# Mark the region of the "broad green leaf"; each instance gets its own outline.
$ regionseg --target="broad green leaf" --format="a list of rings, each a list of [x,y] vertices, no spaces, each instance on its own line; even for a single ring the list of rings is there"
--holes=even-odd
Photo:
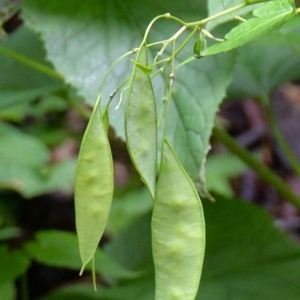
[[[5,246],[1,246],[0,249],[0,266],[1,264],[0,273],[0,286],[16,279],[20,276],[25,273],[29,266],[30,262],[30,260],[28,256],[24,251],[20,250],[13,250],[15,251],[10,250]]]
[[[70,159],[54,165],[49,166],[50,156],[50,152],[42,142],[33,136],[28,134],[23,133],[12,126],[2,123],[0,126],[0,188],[14,190],[26,197],[31,197],[39,195],[46,192],[55,191],[68,192],[72,191],[74,179],[75,163],[75,159]]]
[[[300,291],[299,281],[300,273],[300,247],[280,230],[274,226],[274,222],[268,214],[256,206],[238,200],[228,199],[218,199],[213,203],[204,200],[204,210],[206,219],[207,237],[207,248],[200,288],[197,299],[206,300],[241,300],[264,299],[280,300],[285,299],[298,299]],[[128,257],[144,256],[143,261],[151,259],[151,251],[144,246],[150,247],[150,237],[144,230],[144,235],[129,234],[130,230],[142,231],[150,225],[150,215],[145,215],[139,222],[128,227],[128,236],[122,240],[122,249],[112,240],[113,249],[107,249],[112,256],[128,262]],[[154,283],[150,281],[148,287],[144,287],[144,293],[152,293],[154,289]],[[111,293],[128,285],[128,281],[111,288]],[[139,291],[141,287],[139,282],[132,281],[133,290]],[[134,299],[127,296],[125,288],[121,299],[127,300]],[[138,299],[143,300],[149,299],[147,295],[139,294]],[[144,245],[139,249],[138,244]],[[144,264],[138,264],[141,268]],[[119,299],[111,297],[107,299]]]
[[[208,235],[206,258],[204,265],[202,282],[197,299],[206,300],[212,299],[217,300],[235,300],[268,299],[276,300],[287,299],[297,299],[300,292],[299,280],[300,272],[300,247],[282,232],[275,228],[270,217],[259,208],[241,201],[220,199],[215,203],[205,203],[204,207],[207,223],[207,237]]]
[[[210,137],[215,115],[221,102],[225,96],[227,87],[229,85],[234,65],[234,56],[230,54],[203,58],[199,60],[191,62],[188,69],[183,68],[177,71],[174,86],[172,105],[170,111],[172,118],[172,122],[169,122],[170,129],[169,134],[169,139],[174,147],[177,154],[184,167],[195,182],[198,183],[201,193],[205,195],[205,164],[206,156],[210,148]]]
[[[23,133],[16,128],[8,124],[0,123],[0,141],[1,145],[0,150],[0,157],[2,164],[5,160],[10,164],[27,165],[34,168],[37,168],[46,163],[50,158],[50,154],[47,148],[37,139],[34,136]]]
[[[44,41],[48,59],[52,62],[57,70],[65,77],[66,81],[78,89],[79,93],[90,103],[94,103],[97,97],[101,81],[111,64],[120,56],[140,44],[143,33],[151,19],[158,15],[168,12],[181,17],[188,21],[194,21],[205,16],[206,12],[206,1],[195,2],[191,0],[182,2],[169,0],[165,1],[155,0],[141,1],[137,0],[129,1],[93,0],[88,1],[72,0],[67,0],[57,4],[57,0],[51,0],[46,3],[35,0],[26,0],[23,4],[23,17],[27,26],[39,33]],[[103,105],[108,99],[110,94],[129,76],[128,72],[132,66],[132,62],[128,59],[117,67],[107,82],[103,96]],[[124,130],[123,103],[117,111],[115,108],[119,99],[114,100],[111,106],[110,120],[118,135],[124,138]],[[152,29],[151,40],[164,39],[174,33],[178,28],[173,22],[165,21],[161,27],[160,23]],[[172,31],[169,30],[171,25]]]
[[[12,101],[9,106],[0,109],[0,118],[6,121],[16,123],[21,123],[29,117],[33,117],[37,123],[41,120],[44,124],[45,115],[51,113],[57,113],[64,112],[68,109],[67,100],[63,99],[52,94],[43,95],[38,95],[38,100],[34,98],[30,99],[29,97],[27,101],[23,101],[15,103]],[[49,128],[47,133],[52,135],[53,131]],[[64,128],[61,128],[61,132],[63,132]]]
[[[42,180],[43,176],[42,172],[46,164],[50,158],[50,154],[47,148],[39,140],[32,136],[22,133],[12,126],[6,125],[0,123],[0,187],[16,190],[24,195],[29,197],[40,192],[41,190],[40,184]]]
[[[211,55],[219,53],[228,51],[238,47],[257,38],[262,36],[267,33],[271,30],[279,27],[286,22],[291,18],[296,15],[294,8],[290,3],[290,0],[278,0],[269,2],[253,11],[253,18],[250,19],[233,28],[229,33],[225,35],[225,41],[218,43],[214,44],[203,51],[202,55]]]
[[[57,5],[57,0],[49,0],[46,4],[35,0],[27,0],[24,4],[24,12],[23,16],[27,25],[42,34],[49,58],[71,84],[78,88],[81,93],[89,102],[94,103],[98,94],[98,90],[101,79],[109,67],[119,56],[140,44],[141,33],[145,30],[149,22],[157,15],[169,12],[175,15],[185,15],[188,22],[205,16],[205,2],[197,3],[190,1],[183,3],[169,0],[162,2],[158,0],[141,2],[137,0],[126,2],[111,1],[107,0],[103,1],[91,0],[87,2],[76,0],[68,0]],[[123,77],[129,64],[125,64],[112,79]],[[157,28],[160,32],[163,28]],[[112,85],[113,89],[117,86]]]
[[[105,246],[105,252],[110,256],[117,260],[121,264],[130,269],[135,270],[145,270],[148,272],[153,269],[153,264],[151,246],[151,215],[148,213],[141,216],[135,220],[122,230],[118,234],[110,243]]]
[[[49,230],[47,231],[41,231],[36,233],[34,241],[28,242],[25,246],[25,248],[33,259],[41,263],[52,266],[63,268],[68,268],[78,270],[81,268],[81,263],[78,248],[78,242],[76,234],[70,232],[66,232],[54,230]],[[104,277],[109,279],[132,278],[137,274],[128,270],[107,256],[100,248],[96,250],[96,271]]]
[[[0,109],[7,107],[17,103],[29,101],[40,95],[46,94],[53,91],[60,89],[64,86],[62,81],[60,81],[42,73],[32,68],[4,55],[1,50],[3,47],[34,60],[51,68],[50,64],[45,61],[45,52],[42,47],[42,43],[39,39],[37,35],[27,28],[22,27],[7,38],[0,46],[0,100]]]
[[[271,91],[281,83],[290,80],[296,80],[300,75],[300,68],[295,68],[300,62],[299,48],[300,46],[300,18],[293,18],[279,30],[274,31],[267,36],[238,49],[237,52],[238,61],[236,65],[232,83],[229,88],[229,94],[233,97],[237,98],[246,95],[257,97],[268,97]]]
[[[241,174],[246,169],[246,165],[237,157],[231,154],[227,153],[223,154],[215,154],[208,157],[206,165],[206,169],[207,189],[212,192],[225,196],[233,196],[234,193],[230,184],[229,179],[233,178]]]
[[[44,5],[35,0],[27,0],[24,5],[24,16],[27,25],[42,34],[48,54],[48,58],[53,62],[55,66],[66,78],[91,104],[95,101],[101,80],[105,72],[115,59],[128,50],[140,44],[141,37],[140,33],[144,31],[152,17],[169,11],[175,15],[179,15],[186,20],[197,20],[205,15],[204,2],[200,5],[194,2],[186,3],[167,1],[161,2],[157,0],[145,2],[134,1],[128,4],[112,1],[102,1],[101,5],[94,1],[85,2],[75,1],[65,1],[58,7],[53,0]],[[184,95],[190,105],[198,107],[194,112],[192,108],[187,112],[192,112],[191,121],[196,119],[196,126],[201,125],[195,130],[201,130],[203,136],[193,142],[192,132],[185,132],[177,136],[176,130],[171,134],[170,139],[179,141],[181,136],[188,141],[179,152],[179,156],[191,176],[197,181],[200,165],[204,165],[204,159],[208,149],[208,142],[215,112],[223,96],[230,79],[230,70],[233,63],[230,57],[227,61],[216,64],[213,58],[209,63],[196,62],[177,72],[175,81],[176,95],[176,102],[186,103],[178,95]],[[110,93],[129,76],[128,72],[130,59],[125,63],[120,65],[109,79],[103,94],[103,101],[106,102]],[[117,111],[115,110],[116,104],[114,101],[111,106],[110,120],[118,135],[124,138],[123,114],[124,108],[123,102]],[[163,26],[155,26],[151,34],[151,40],[155,40],[168,37],[178,29],[173,22],[164,21]],[[182,126],[181,111],[173,116],[175,126]],[[193,144],[191,155],[185,155],[184,151],[188,148]],[[207,70],[211,73],[214,69],[215,75],[206,74]],[[211,79],[213,83],[211,89],[209,86]],[[200,107],[208,108],[208,113]],[[205,82],[200,83],[203,75]],[[179,151],[175,145],[175,152]],[[136,23],[134,27],[132,20]],[[194,98],[198,101],[196,105]],[[33,24],[32,20],[36,20]]]
[[[121,230],[134,220],[140,216],[151,210],[153,203],[150,194],[146,188],[139,189],[135,188],[128,191],[122,191],[119,195],[115,195],[113,200],[109,218],[106,230],[109,233],[115,235]]]

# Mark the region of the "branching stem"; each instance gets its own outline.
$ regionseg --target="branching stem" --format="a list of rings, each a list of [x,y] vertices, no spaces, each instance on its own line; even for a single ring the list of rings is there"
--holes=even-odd
[[[254,157],[245,149],[241,146],[223,130],[217,127],[213,128],[213,134],[215,138],[219,141],[225,146],[234,154],[247,164],[247,165],[255,171],[260,178],[275,189],[278,193],[280,195],[287,201],[291,203],[300,211],[300,199],[280,177],[267,167],[261,162]]]

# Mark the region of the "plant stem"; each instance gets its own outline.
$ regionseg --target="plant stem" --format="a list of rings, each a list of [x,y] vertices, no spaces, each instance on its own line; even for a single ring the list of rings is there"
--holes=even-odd
[[[53,78],[57,79],[61,81],[64,81],[64,79],[62,75],[61,75],[50,67],[47,66],[27,57],[11,50],[2,46],[0,46],[0,53],[16,61],[32,68],[38,71],[48,75]]]
[[[25,274],[23,274],[20,278],[20,285],[21,299],[24,300],[29,300],[28,291],[27,275]]]
[[[280,195],[287,201],[291,203],[300,211],[300,199],[289,187],[280,177],[258,160],[255,158],[246,150],[241,146],[223,130],[217,127],[213,128],[213,134],[217,139],[219,141],[228,148],[231,152],[235,154],[251,168],[256,172],[259,177],[275,189],[278,193]]]
[[[298,160],[290,148],[280,130],[273,114],[270,108],[270,104],[266,104],[265,107],[266,115],[268,123],[274,136],[280,147],[287,159],[294,172],[300,177],[300,164]]]
[[[199,21],[187,23],[184,24],[188,27],[199,26],[201,26],[205,24],[222,16],[229,14],[242,8],[248,5],[245,3],[243,3],[238,5],[220,12],[214,15],[208,17]]]

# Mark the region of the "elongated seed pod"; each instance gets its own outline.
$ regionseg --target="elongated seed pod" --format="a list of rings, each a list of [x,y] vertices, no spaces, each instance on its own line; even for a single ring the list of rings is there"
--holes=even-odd
[[[156,101],[149,72],[145,72],[141,66],[147,66],[147,49],[144,45],[138,52],[132,76],[130,81],[128,95],[125,108],[125,130],[127,147],[131,158],[142,179],[148,188],[153,198],[155,193],[157,158],[157,120]]]
[[[77,165],[75,180],[75,202],[76,226],[79,243],[80,254],[82,261],[82,272],[87,263],[92,259],[97,248],[100,240],[103,234],[110,210],[113,194],[114,185],[112,156],[105,126],[100,116],[99,107],[97,103],[95,106],[81,144]]]
[[[152,245],[153,257],[155,268],[155,300],[194,300],[196,296],[198,288],[203,264],[205,244],[205,225],[202,205],[193,183],[178,160],[174,152],[168,142],[164,142],[162,161],[158,179],[152,219]]]

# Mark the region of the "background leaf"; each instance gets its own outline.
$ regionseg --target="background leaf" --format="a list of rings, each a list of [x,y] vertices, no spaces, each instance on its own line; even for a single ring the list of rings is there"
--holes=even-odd
[[[36,97],[62,88],[64,86],[63,82],[49,76],[31,68],[3,55],[0,48],[0,63],[1,67],[0,78],[0,109],[10,106],[14,104],[26,101],[30,101]],[[50,64],[45,62],[45,52],[41,41],[38,36],[26,27],[22,27],[11,35],[8,39],[3,42],[0,46],[9,49],[34,60],[50,67],[51,68]]]
[[[139,1],[134,1],[129,8],[125,2],[121,7],[119,2],[109,1],[96,4],[92,1],[87,3],[66,1],[58,7],[53,1],[48,1],[46,5],[41,6],[37,0],[28,0],[25,4],[25,10],[24,17],[27,25],[36,31],[41,33],[48,53],[48,57],[71,84],[91,103],[95,102],[100,82],[109,66],[117,57],[138,44],[141,37],[140,32],[144,31],[151,18],[160,13],[164,13],[172,8],[170,12],[188,20],[200,19],[205,12],[204,5],[197,5],[192,1],[184,5],[180,3],[159,2],[143,2],[142,7]],[[215,114],[221,101],[224,98],[234,64],[234,56],[229,54],[219,57],[205,58],[200,61],[195,61],[176,72],[176,79],[173,92],[174,104],[172,111],[172,122],[169,137],[180,159],[194,181],[199,182],[199,170],[202,166],[200,189],[204,191],[204,168],[205,158],[209,148],[209,140]],[[119,82],[128,77],[128,59],[127,63],[121,64],[114,73],[105,89],[109,93],[115,89]],[[119,136],[124,137],[123,120],[123,105],[116,111],[113,103],[110,115],[110,119]],[[172,22],[164,22],[164,26],[154,27],[151,33],[151,40],[158,40],[167,36],[177,28]],[[114,38],[117,30],[123,32],[118,34],[118,39]],[[137,23],[133,27],[132,19]],[[78,57],[75,65],[73,61]]]
[[[214,121],[214,118],[220,104],[226,94],[226,89],[230,82],[235,60],[233,54],[227,54],[211,57],[206,57],[198,61],[193,61],[188,69],[180,69],[176,75],[176,83],[172,94],[174,99],[170,112],[172,117],[170,124],[169,138],[174,147],[177,154],[184,167],[195,182],[201,182],[200,190],[204,190],[205,176],[205,160],[210,147],[209,141]],[[201,167],[201,174],[198,173]]]
[[[68,0],[57,5],[57,1],[49,0],[46,4],[36,0],[27,0],[24,4],[24,11],[23,16],[28,27],[41,34],[44,41],[48,59],[53,62],[54,66],[65,78],[67,82],[76,87],[79,92],[89,103],[94,104],[99,91],[100,83],[108,69],[118,57],[140,44],[142,36],[148,24],[156,15],[168,12],[180,17],[184,18],[188,21],[193,21],[205,16],[206,12],[206,1],[197,2],[191,0],[183,2],[170,0],[162,2],[158,0],[152,1],[148,0],[143,2],[136,0],[128,2],[107,0],[103,1],[92,0],[83,2],[79,0]],[[107,82],[103,96],[103,102],[107,101],[110,93],[129,76],[129,71],[132,67],[132,63],[128,58],[117,67]],[[124,129],[123,104],[117,111],[115,109],[118,98],[111,106],[110,120],[118,135],[124,138]],[[156,25],[151,34],[151,39],[155,40],[169,36],[171,32],[178,29],[178,25],[171,22],[164,22],[162,26]]]
[[[256,9],[253,13],[254,17],[249,19],[235,27],[231,31],[225,35],[225,41],[218,43],[214,44],[203,51],[203,55],[211,55],[231,50],[257,38],[262,36],[267,33],[271,30],[277,28],[283,24],[291,18],[296,15],[294,9],[289,0],[281,1],[283,0],[279,0],[275,1],[272,1]]]
[[[152,208],[153,203],[150,194],[146,188],[135,188],[127,191],[123,191],[119,194],[115,194],[114,197],[106,230],[109,234],[115,235],[129,224],[138,217],[150,211]]]
[[[25,197],[32,197],[47,192],[55,190],[59,190],[63,192],[70,192],[73,186],[75,167],[76,160],[71,158],[54,165],[50,165],[50,150],[38,139],[31,135],[23,133],[16,128],[8,124],[0,123],[0,187],[7,189],[14,190],[20,193]]]
[[[268,96],[274,88],[284,81],[296,79],[300,76],[300,69],[295,67],[300,64],[300,54],[299,50],[300,42],[300,18],[293,18],[279,30],[269,34],[269,35],[236,50],[238,59],[235,68],[233,80],[229,88],[229,93],[231,97],[239,97],[247,95],[258,97],[264,96]]]
[[[55,66],[65,77],[67,81],[77,88],[87,101],[94,103],[96,99],[101,79],[113,61],[126,52],[139,45],[142,34],[149,22],[158,14],[169,12],[182,16],[190,13],[189,19],[200,18],[203,14],[205,3],[201,4],[190,1],[184,3],[169,1],[139,1],[124,2],[114,1],[101,1],[93,0],[86,2],[78,0],[68,0],[57,5],[57,1],[51,0],[45,4],[35,0],[26,0],[24,7],[24,18],[28,26],[42,34],[48,56]],[[118,69],[112,80],[111,91],[116,87],[115,83],[119,77],[127,78],[128,62]]]
[[[40,179],[42,176],[42,169],[50,158],[50,154],[47,148],[37,139],[32,136],[24,134],[13,127],[9,125],[0,124],[0,166],[1,164],[0,173],[0,184],[4,187],[14,189],[23,193],[28,196],[36,192],[39,188]]]
[[[243,0],[208,0],[208,12],[209,16],[211,16],[241,4],[243,4],[246,2]],[[259,7],[261,4],[260,2],[259,4],[251,5],[245,7],[233,13],[228,14],[222,17],[212,21],[208,23],[206,27],[208,30],[212,30],[215,27],[223,23],[225,23],[232,20],[237,16],[243,16],[248,13],[252,11],[255,7]]]
[[[10,283],[8,283],[1,285],[0,286],[0,295],[1,299],[12,300],[16,299],[16,294],[14,284],[13,284],[9,282]]]
[[[297,299],[300,291],[298,280],[300,273],[300,247],[283,233],[275,227],[269,215],[256,206],[238,200],[217,198],[217,202],[213,203],[204,200],[204,209],[206,218],[207,238],[207,246],[206,255],[201,283],[197,299],[206,300],[233,300],[268,299],[280,300],[284,298],[289,299]],[[147,270],[151,271],[152,260],[150,242],[150,236],[146,234],[145,228],[150,228],[150,214],[142,217],[136,222],[129,226],[127,230],[122,233],[119,241],[113,240],[111,246],[107,246],[107,252],[118,260],[127,262],[128,267],[140,268],[148,266]],[[133,291],[135,286],[136,293],[141,290],[141,281],[130,281],[111,288],[111,295],[131,284]],[[153,292],[153,278],[148,278],[148,285],[144,286],[143,294],[139,294],[139,299],[144,300]],[[132,257],[136,262],[128,261],[128,257]],[[134,230],[133,234],[128,239],[130,230]],[[139,249],[137,245],[143,241],[143,245]],[[128,300],[133,298],[123,296],[123,299]],[[136,260],[135,258],[143,256],[143,259]],[[140,238],[144,232],[144,239]],[[110,299],[118,299],[116,296]],[[149,260],[149,264],[144,263]]]
[[[75,233],[52,230],[42,231],[36,233],[36,241],[31,241],[26,244],[26,249],[29,253],[31,257],[41,263],[52,266],[68,268],[80,270],[81,264],[78,248],[78,241]],[[118,278],[131,278],[136,276],[137,274],[126,269],[103,253],[99,248],[96,252],[95,256],[96,272],[101,273],[104,277],[117,279]]]
[[[247,169],[246,165],[237,157],[229,153],[219,153],[221,154],[216,154],[209,156],[207,161],[206,168],[207,189],[212,192],[226,196],[234,196],[234,192],[230,183],[229,179],[236,177]]]
[[[21,250],[9,251],[6,246],[0,246],[0,262],[1,266],[0,271],[0,287],[4,284],[6,284],[17,279],[20,275],[24,274],[29,266],[30,262],[30,260],[28,256],[25,252]],[[8,286],[7,289],[9,289]]]
[[[260,209],[241,201],[220,199],[215,203],[206,203],[205,208],[207,224],[207,242],[206,259],[204,263],[203,278],[197,299],[234,300],[248,300],[258,298],[279,300],[284,298],[289,299],[297,299],[300,289],[297,283],[300,275],[300,248],[289,238],[277,229],[273,225],[270,217]]]

